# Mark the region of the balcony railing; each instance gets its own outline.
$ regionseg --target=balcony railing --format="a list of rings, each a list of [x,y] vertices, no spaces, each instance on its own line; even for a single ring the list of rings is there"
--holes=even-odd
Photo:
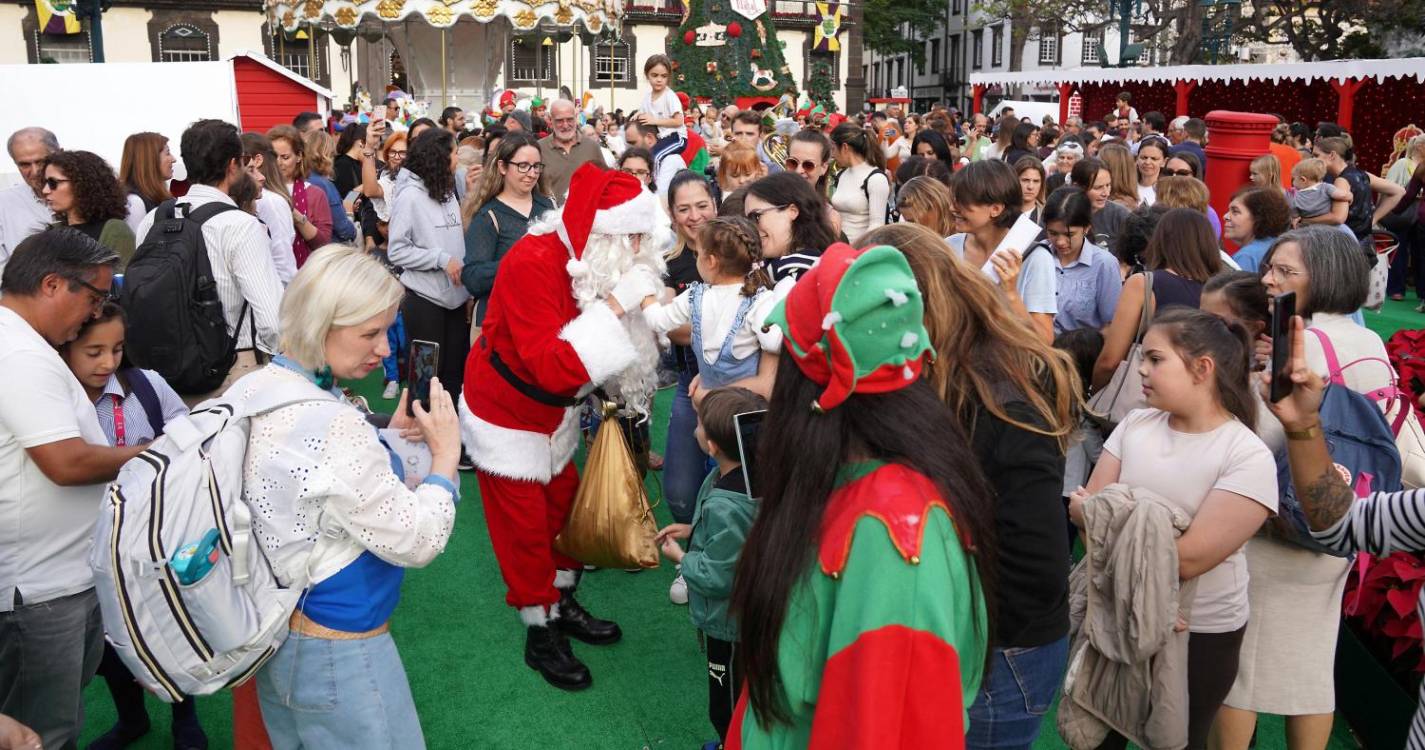
[[[681,18],[684,8],[682,0],[626,0],[626,12],[629,17],[636,19],[660,20]],[[816,23],[817,16],[815,0],[772,0],[770,7],[773,18],[778,21],[804,22],[808,24]]]

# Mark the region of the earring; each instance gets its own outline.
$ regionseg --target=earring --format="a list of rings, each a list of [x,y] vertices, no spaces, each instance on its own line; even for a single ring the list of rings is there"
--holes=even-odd
[[[326,365],[314,373],[316,385],[325,390],[330,390],[334,385],[334,377],[330,366]]]

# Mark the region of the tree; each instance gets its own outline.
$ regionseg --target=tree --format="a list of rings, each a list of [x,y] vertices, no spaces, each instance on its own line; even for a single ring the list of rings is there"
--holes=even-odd
[[[1425,24],[1425,3],[1421,0],[1356,0],[1349,2],[1334,0],[1265,0],[1255,4],[1243,27],[1243,38],[1252,41],[1286,41],[1304,61],[1327,60],[1354,57],[1387,57],[1387,39],[1418,32]]]
[[[670,52],[675,64],[671,86],[692,96],[710,98],[719,106],[735,103],[738,97],[796,95],[797,87],[783,53],[771,15],[764,0],[737,0],[739,5],[749,5],[762,11],[751,20],[733,9],[731,0],[684,0],[684,16],[672,41]]]
[[[886,56],[909,55],[912,64],[920,65],[924,59],[925,45],[920,30],[932,30],[944,22],[945,0],[865,0],[863,7],[863,46]]]

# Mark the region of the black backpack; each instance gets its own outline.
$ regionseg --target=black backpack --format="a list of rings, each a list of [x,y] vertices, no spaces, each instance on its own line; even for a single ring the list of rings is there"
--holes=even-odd
[[[126,357],[134,366],[157,371],[179,394],[192,395],[208,393],[220,387],[236,360],[236,338],[229,334],[201,228],[208,219],[237,207],[217,201],[192,210],[169,199],[157,208],[150,230],[127,266],[119,298],[127,316]],[[248,307],[245,302],[239,319],[247,315]]]
[[[896,192],[889,173],[880,168],[873,168],[861,185],[862,192],[870,203],[869,183],[873,177],[879,174],[887,180],[889,189],[887,205],[885,206],[884,223],[889,224],[897,223],[900,218],[899,213],[896,209]],[[838,188],[842,172],[836,176],[835,182]],[[875,208],[868,206],[871,210]]]

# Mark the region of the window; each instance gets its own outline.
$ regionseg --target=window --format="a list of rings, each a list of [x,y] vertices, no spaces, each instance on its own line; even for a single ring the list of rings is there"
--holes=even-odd
[[[87,31],[70,35],[41,33],[37,31],[35,36],[39,62],[48,63],[91,63],[91,53],[89,35]]]
[[[977,29],[972,32],[972,42],[971,65],[972,70],[980,70],[983,66],[983,45],[984,29]]]
[[[952,0],[952,7],[951,11],[952,15],[959,15],[962,10],[962,0]]]
[[[991,29],[991,67],[998,67],[1002,65],[1003,61],[1003,26],[996,26]]]
[[[1099,52],[1103,43],[1103,32],[1101,29],[1094,32],[1085,32],[1082,36],[1082,43],[1081,64],[1086,65],[1097,65],[1099,62]]]
[[[935,38],[931,40],[930,51],[931,62],[930,60],[931,74],[940,73],[941,69],[941,50],[942,46],[940,38]]]
[[[950,38],[949,71],[949,76],[951,81],[956,81],[960,80],[961,53],[962,48],[961,41],[961,35],[957,34]]]
[[[159,62],[192,62],[211,61],[212,57],[208,35],[194,26],[183,24],[171,27],[159,36],[160,51]]]
[[[873,74],[872,78],[873,84],[873,88],[878,89],[878,90],[883,87],[884,83],[881,77],[881,62],[877,62],[873,64]]]
[[[924,75],[926,68],[926,58],[931,56],[929,52],[923,50],[923,53],[916,64],[916,75]]]
[[[511,38],[507,78],[508,85],[514,86],[541,83],[552,86],[554,81],[554,61],[553,46],[541,46],[539,37]]]
[[[901,57],[896,62],[896,73],[895,86],[901,86],[905,85],[905,57]]]
[[[604,43],[590,47],[592,59],[592,71],[591,86],[595,84],[629,84],[634,83],[631,46],[626,41],[612,44]]]
[[[1038,59],[1041,65],[1057,65],[1060,61],[1060,36],[1057,28],[1044,28],[1040,30]]]

